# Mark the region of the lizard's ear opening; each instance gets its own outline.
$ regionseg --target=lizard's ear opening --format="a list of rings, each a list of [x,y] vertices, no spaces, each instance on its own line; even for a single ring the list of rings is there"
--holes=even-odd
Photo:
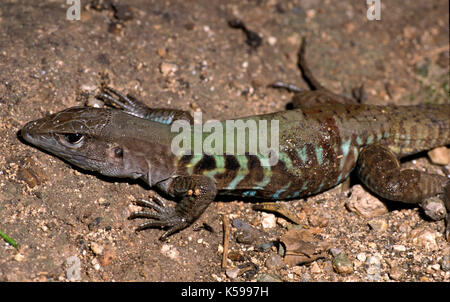
[[[112,161],[116,162],[119,161],[117,160],[122,161],[124,156],[124,151],[121,147],[117,146],[114,147],[107,150],[107,157],[111,159]]]
[[[57,134],[58,139],[60,143],[69,148],[78,148],[82,146],[83,145],[85,136],[81,134],[77,133],[64,133],[62,134]]]

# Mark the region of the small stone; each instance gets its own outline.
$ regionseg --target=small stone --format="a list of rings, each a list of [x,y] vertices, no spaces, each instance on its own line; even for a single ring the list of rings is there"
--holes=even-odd
[[[230,279],[234,279],[237,278],[240,270],[238,267],[232,267],[234,268],[230,268],[226,269],[225,273]]]
[[[95,255],[101,255],[103,252],[104,247],[101,245],[94,242],[93,241],[90,245],[90,247],[92,251]]]
[[[265,263],[265,265],[268,269],[275,270],[279,269],[284,265],[283,260],[281,256],[277,254],[271,254],[267,259]]]
[[[446,165],[450,163],[450,148],[443,147],[439,147],[433,149],[428,152],[428,155],[432,163],[439,165]]]
[[[366,218],[370,218],[384,214],[388,212],[387,207],[381,201],[364,190],[361,185],[355,185],[352,189],[352,193],[351,197],[347,200],[346,205],[349,210],[356,213],[361,216]]]
[[[388,273],[390,278],[394,280],[399,280],[404,276],[405,272],[401,267],[395,266],[396,267],[392,267]]]
[[[160,72],[165,76],[172,75],[178,70],[178,66],[176,64],[165,62],[164,62],[160,64]]]
[[[95,90],[96,90],[97,86],[93,84],[82,84],[81,86],[81,90],[85,91],[92,92]]]
[[[334,270],[338,273],[342,275],[349,274],[353,272],[353,267],[352,262],[348,259],[347,255],[343,252],[338,255],[333,259],[332,263]]]
[[[269,45],[270,45],[272,46],[276,44],[277,40],[276,37],[270,36],[269,38],[268,36],[268,40],[267,38]]]
[[[259,276],[258,275],[257,280],[259,282],[282,282],[282,280],[277,276],[273,274],[263,274]]]
[[[173,246],[168,244],[164,244],[161,248],[161,253],[167,257],[173,260],[178,260],[179,256],[179,253],[177,249]]]
[[[235,233],[235,236],[237,243],[252,244],[256,246],[267,242],[267,237],[265,232],[254,227],[239,219],[234,219],[232,223],[233,227],[237,229]]]
[[[376,249],[377,248],[377,244],[374,242],[370,242],[368,243],[368,247],[370,247],[372,249]]]
[[[311,265],[311,273],[316,274],[322,273],[322,270],[317,262],[313,262]]]
[[[369,226],[375,231],[379,232],[386,231],[387,229],[387,223],[385,219],[375,218],[377,219],[373,219],[368,222]]]
[[[394,245],[392,246],[393,250],[393,251],[400,252],[404,252],[406,251],[406,247],[402,245]]]
[[[163,48],[158,48],[157,50],[157,54],[161,57],[165,57],[167,53],[165,49]]]
[[[338,248],[331,248],[330,251],[331,254],[335,257],[341,253],[342,253],[342,249]]]
[[[379,281],[381,277],[380,275],[381,273],[381,262],[379,257],[375,256],[372,256],[368,257],[366,262],[368,266],[367,271],[368,279],[376,281]]]
[[[364,262],[366,261],[366,257],[367,258],[365,253],[358,253],[356,257],[359,261]]]
[[[276,217],[274,214],[268,213],[262,213],[262,219],[261,223],[263,228],[266,229],[270,229],[276,227]]]
[[[310,9],[306,11],[306,16],[309,20],[310,19],[314,18],[316,14],[316,10],[312,9]]]
[[[14,256],[14,260],[18,262],[20,262],[24,260],[25,256],[19,253],[18,253]]]
[[[450,255],[444,255],[441,260],[440,263],[441,269],[446,272],[450,272]]]
[[[436,264],[431,265],[431,268],[436,271],[439,271],[441,268],[440,264],[436,263]]]
[[[439,249],[436,239],[439,235],[437,232],[431,231],[425,228],[420,228],[413,230],[411,233],[412,242],[417,245],[423,247],[428,250],[430,251],[434,251]]]

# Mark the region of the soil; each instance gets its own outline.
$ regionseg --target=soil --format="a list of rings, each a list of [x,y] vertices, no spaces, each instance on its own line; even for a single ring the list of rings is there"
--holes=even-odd
[[[368,20],[365,1],[298,0],[166,1],[131,0],[121,3],[104,0],[82,1],[80,20],[67,20],[66,15],[69,5],[59,0],[47,1],[5,0],[0,9],[0,229],[20,244],[18,249],[2,241],[0,245],[0,281],[65,281],[71,279],[86,281],[238,281],[261,280],[306,281],[450,281],[450,248],[443,235],[444,221],[430,222],[417,207],[386,203],[389,211],[376,217],[387,225],[379,230],[370,226],[371,219],[357,215],[345,206],[351,192],[340,187],[310,198],[289,202],[305,229],[316,229],[331,245],[331,250],[315,261],[301,265],[278,263],[279,244],[260,252],[254,244],[238,243],[232,227],[229,245],[231,256],[226,269],[221,268],[223,245],[223,216],[230,220],[237,218],[265,232],[269,241],[277,241],[286,231],[289,221],[278,216],[275,227],[263,228],[264,213],[252,209],[253,201],[217,199],[194,225],[174,235],[165,243],[158,240],[163,230],[156,229],[134,232],[140,221],[126,219],[137,208],[132,200],[149,197],[149,189],[140,182],[110,179],[80,170],[23,142],[17,133],[26,122],[72,106],[81,106],[91,101],[104,82],[120,91],[132,94],[150,106],[182,109],[190,112],[201,111],[204,119],[225,119],[284,110],[292,95],[286,91],[269,88],[269,84],[279,80],[307,88],[297,67],[297,54],[302,36],[308,38],[307,59],[311,69],[322,84],[335,92],[351,97],[353,88],[364,85],[368,104],[394,104],[449,103],[449,4],[447,0],[425,1],[382,0],[380,20]],[[430,164],[425,153],[404,165],[448,175],[449,165],[442,167]],[[244,30],[231,27],[227,21],[239,18],[248,30],[259,35],[261,44],[247,40]],[[342,251],[351,263],[346,270],[339,270],[333,264]],[[250,267],[246,273],[233,275],[232,268]]]

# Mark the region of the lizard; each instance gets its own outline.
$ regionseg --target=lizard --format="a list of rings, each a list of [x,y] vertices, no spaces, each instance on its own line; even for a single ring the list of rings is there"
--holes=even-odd
[[[84,107],[72,107],[28,123],[21,129],[20,134],[25,141],[82,169],[94,171],[107,176],[140,179],[167,196],[163,197],[155,192],[150,200],[137,198],[136,203],[148,209],[132,213],[129,219],[142,218],[147,220],[138,226],[137,230],[160,227],[165,229],[159,240],[165,240],[171,235],[191,225],[218,195],[222,195],[273,200],[298,199],[325,191],[344,181],[354,169],[363,184],[373,193],[385,199],[422,205],[427,198],[439,196],[449,211],[450,207],[450,182],[447,177],[411,169],[401,169],[399,158],[436,147],[450,144],[450,104],[435,104],[404,106],[382,106],[357,104],[324,88],[312,75],[305,61],[305,41],[303,41],[298,56],[298,64],[312,90],[300,89],[293,85],[276,84],[294,91],[293,109],[273,113],[244,117],[243,121],[279,121],[279,138],[278,161],[273,165],[267,164],[267,154],[229,154],[225,152],[216,154],[187,152],[175,155],[170,146],[175,135],[170,127],[177,121],[187,121],[190,126],[194,122],[189,112],[176,109],[151,108],[129,94],[125,95],[105,85],[99,97],[104,100],[107,106],[102,108]],[[179,201],[173,208],[167,204],[167,199]],[[447,220],[447,240],[450,231]]]

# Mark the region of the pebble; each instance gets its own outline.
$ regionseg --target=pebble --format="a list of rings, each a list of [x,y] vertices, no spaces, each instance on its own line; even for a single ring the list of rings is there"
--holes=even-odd
[[[342,275],[349,274],[353,272],[353,267],[352,263],[348,258],[346,254],[347,253],[342,252],[335,257],[332,262],[333,267],[336,272]]]
[[[160,72],[165,76],[171,75],[175,73],[178,69],[178,67],[176,64],[165,62],[164,62],[160,64]]]
[[[268,213],[262,213],[262,219],[261,223],[263,228],[266,229],[270,229],[276,227],[276,217],[274,214]]]
[[[282,282],[282,280],[277,276],[273,274],[262,274],[258,276],[257,279],[258,282]]]
[[[97,88],[97,86],[93,84],[82,84],[81,86],[81,90],[91,92],[96,90]]]
[[[370,280],[374,280],[376,281],[380,280],[381,264],[380,258],[376,256],[371,256],[369,257],[368,257],[366,262],[368,266],[367,271],[368,277]]]
[[[268,269],[275,270],[279,269],[284,265],[283,260],[281,256],[277,254],[271,254],[267,259],[265,263],[265,265]]]
[[[269,45],[270,45],[272,46],[276,44],[277,40],[276,37],[270,36],[269,38],[268,36],[268,40],[267,38]]]
[[[240,270],[238,267],[232,267],[234,268],[230,268],[226,269],[225,273],[230,279],[234,279],[237,278]]]
[[[311,273],[316,274],[322,273],[322,269],[321,268],[317,262],[313,262],[310,267],[311,271]]]
[[[338,248],[331,248],[330,251],[331,254],[335,257],[341,253],[342,253],[342,249]]]
[[[166,50],[163,48],[158,48],[157,50],[157,54],[161,57],[165,57],[167,54]]]
[[[439,249],[436,238],[439,234],[436,232],[423,228],[416,228],[418,229],[414,229],[411,233],[412,241],[413,243],[430,251],[434,251]]]
[[[428,155],[432,163],[439,165],[446,165],[450,163],[450,149],[445,147],[439,147],[433,149],[428,152]]]
[[[101,255],[103,252],[103,248],[105,248],[101,245],[97,243],[93,242],[91,242],[90,247],[90,248],[95,255]]]
[[[361,253],[357,254],[356,258],[360,261],[363,262],[365,262],[367,258],[365,253]]]
[[[404,276],[405,272],[405,270],[400,267],[396,266],[394,267],[392,267],[388,273],[390,278],[394,280],[399,280]]]
[[[441,260],[440,263],[441,269],[446,272],[450,272],[450,255],[444,255]]]
[[[25,256],[22,254],[18,253],[14,256],[14,260],[18,262],[20,262],[24,260]]]
[[[386,231],[388,225],[385,219],[380,218],[377,218],[370,220],[368,223],[371,228],[375,231],[379,232]]]
[[[161,253],[167,257],[173,260],[178,260],[179,256],[179,253],[177,249],[173,246],[168,244],[163,244],[161,248]]]
[[[402,245],[394,245],[392,246],[393,250],[393,251],[400,252],[404,252],[406,251],[406,247]]]
[[[233,227],[234,227],[238,230],[235,233],[235,238],[238,243],[251,244],[258,245],[267,242],[265,232],[262,231],[254,227],[239,219],[234,219],[232,223]]]
[[[361,185],[355,185],[352,189],[352,193],[351,197],[347,200],[346,205],[349,210],[356,213],[361,216],[366,218],[370,218],[384,214],[388,212],[388,210],[384,203],[383,203],[378,199],[365,191]]]
[[[431,268],[436,271],[439,271],[441,268],[440,264],[433,264],[432,266],[431,264]]]

